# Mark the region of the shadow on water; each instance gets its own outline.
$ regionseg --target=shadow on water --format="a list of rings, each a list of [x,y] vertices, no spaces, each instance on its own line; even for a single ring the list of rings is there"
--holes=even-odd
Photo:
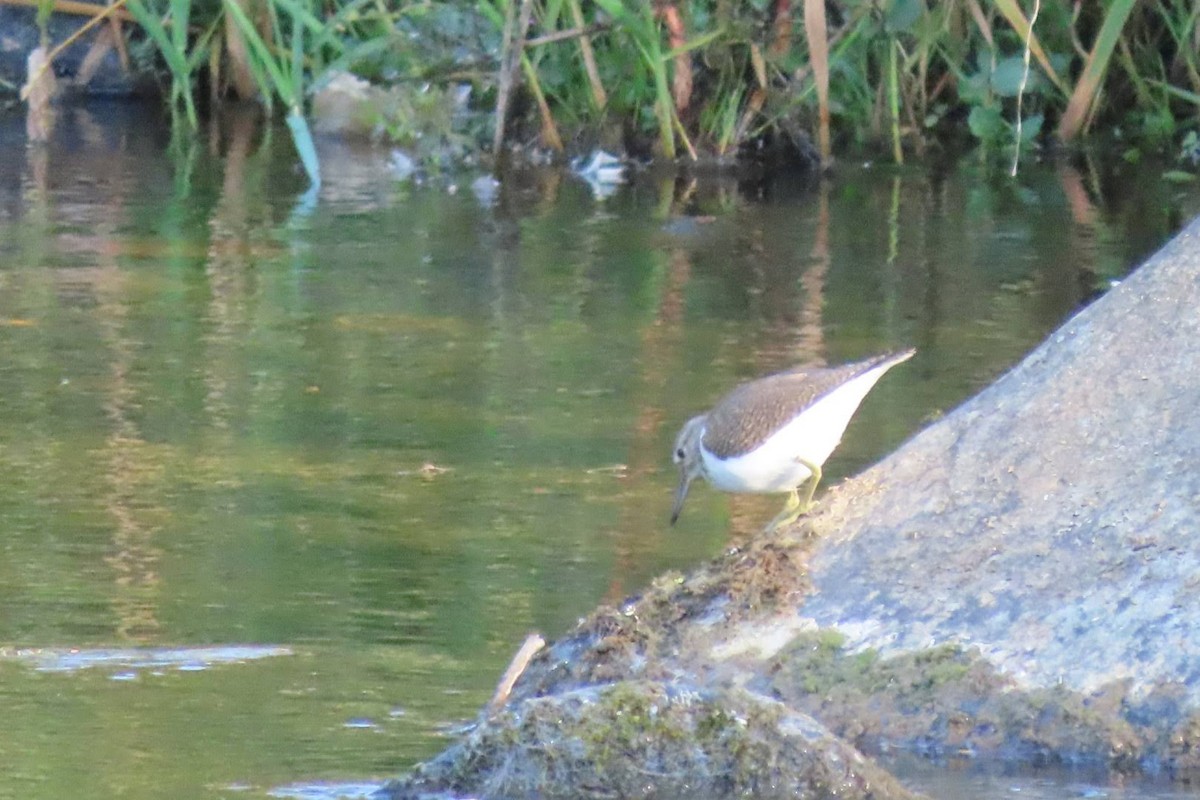
[[[1010,366],[1069,315],[1156,248],[1198,207],[1195,191],[1161,182],[1152,169],[1078,162],[1031,164],[1015,182],[971,162],[925,168],[844,164],[833,177],[641,172],[602,201],[570,174],[548,170],[509,176],[497,187],[455,175],[402,183],[391,177],[387,151],[322,143],[326,180],[315,202],[297,200],[305,186],[285,135],[244,114],[213,120],[194,139],[172,138],[156,114],[136,105],[64,109],[55,142],[27,149],[20,117],[0,117],[0,499],[5,521],[0,577],[0,649],[50,652],[103,662],[98,669],[38,670],[36,661],[1,658],[0,796],[122,798],[264,796],[275,787],[363,786],[395,774],[444,746],[448,724],[474,715],[528,631],[557,636],[600,602],[615,602],[669,569],[685,570],[754,532],[777,511],[778,498],[729,497],[698,487],[676,528],[666,527],[674,476],[668,450],[679,424],[739,381],[801,362],[838,362],[914,344],[921,352],[870,395],[826,470],[830,483],[863,467]],[[131,666],[143,653],[243,654],[200,659],[204,670]],[[240,647],[285,649],[289,658],[248,658]]]

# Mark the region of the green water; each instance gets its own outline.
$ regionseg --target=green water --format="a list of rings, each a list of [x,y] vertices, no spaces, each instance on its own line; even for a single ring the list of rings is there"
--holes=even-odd
[[[754,531],[778,510],[779,498],[729,498],[697,485],[676,528],[666,526],[675,477],[668,452],[678,425],[739,380],[814,358],[834,363],[912,344],[920,355],[888,376],[866,402],[826,472],[832,482],[865,466],[1006,369],[1073,311],[1146,256],[1200,208],[1200,193],[1163,183],[1153,169],[1027,164],[1016,182],[966,162],[944,170],[844,164],[828,182],[784,174],[762,183],[715,173],[693,178],[646,174],[601,201],[580,180],[552,172],[512,177],[494,199],[478,198],[469,183],[416,187],[388,179],[385,154],[326,148],[327,183],[316,202],[304,203],[287,140],[233,119],[172,150],[158,119],[128,106],[65,112],[57,141],[44,151],[25,147],[20,116],[0,117],[0,701],[0,798],[253,798],[292,784],[381,781],[445,747],[450,728],[475,714],[527,632],[560,635],[599,603],[620,600],[666,569],[686,570]]]

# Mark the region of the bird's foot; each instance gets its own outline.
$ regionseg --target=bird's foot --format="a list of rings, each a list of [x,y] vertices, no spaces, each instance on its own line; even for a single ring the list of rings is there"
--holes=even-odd
[[[767,526],[766,531],[773,531],[791,524],[801,516],[809,513],[817,505],[812,501],[810,493],[804,502],[800,501],[798,490],[793,490],[789,496],[784,508]]]
[[[767,531],[773,531],[791,524],[801,516],[810,513],[817,505],[813,499],[817,485],[822,478],[822,468],[818,465],[801,459],[802,464],[808,468],[811,473],[809,479],[805,481],[807,488],[803,502],[800,498],[799,487],[792,489],[784,508],[767,526]]]
[[[786,508],[769,523],[766,529],[769,532],[788,526],[795,522],[798,518],[811,512],[817,505],[815,502],[810,502],[805,506],[798,505],[793,509]]]

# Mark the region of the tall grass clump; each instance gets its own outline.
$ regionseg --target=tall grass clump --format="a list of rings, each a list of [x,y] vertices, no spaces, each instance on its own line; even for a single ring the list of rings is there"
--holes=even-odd
[[[471,4],[437,0],[323,0],[213,0],[117,0],[127,6],[160,60],[180,126],[196,127],[199,87],[207,85],[213,97],[253,95],[285,114],[301,157],[315,179],[317,172],[305,115],[312,92],[332,72],[353,72],[377,85],[430,93],[468,86],[473,109],[489,121],[468,131],[481,144],[566,150],[599,145],[667,159],[777,152],[828,161],[834,152],[875,151],[897,162],[933,148],[966,143],[1003,154],[1097,134],[1120,138],[1132,147],[1165,148],[1197,136],[1200,98],[1200,8],[1191,0],[1099,0],[1085,4],[1029,0],[763,0],[740,4],[722,0],[481,0]]]
[[[541,113],[584,129],[620,119],[627,132],[652,139],[651,152],[668,157],[700,151],[720,156],[755,143],[803,149],[805,132],[816,134],[815,153],[825,160],[833,149],[867,148],[886,153],[894,160],[959,140],[1004,152],[1034,147],[1051,139],[1067,144],[1091,133],[1132,137],[1145,146],[1195,127],[1200,96],[1200,10],[1189,0],[1113,0],[1086,4],[1038,3],[1033,0],[888,0],[794,0],[753,3],[598,0],[588,8],[560,0],[537,0],[523,46],[533,52],[530,87],[545,99]],[[589,58],[577,56],[584,44]]]

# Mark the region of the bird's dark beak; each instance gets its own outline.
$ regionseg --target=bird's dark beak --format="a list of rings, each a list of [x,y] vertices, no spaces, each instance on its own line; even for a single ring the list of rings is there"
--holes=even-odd
[[[692,477],[686,470],[681,470],[680,481],[675,494],[674,503],[669,523],[673,526],[677,520],[681,512],[685,499],[687,495]]]

